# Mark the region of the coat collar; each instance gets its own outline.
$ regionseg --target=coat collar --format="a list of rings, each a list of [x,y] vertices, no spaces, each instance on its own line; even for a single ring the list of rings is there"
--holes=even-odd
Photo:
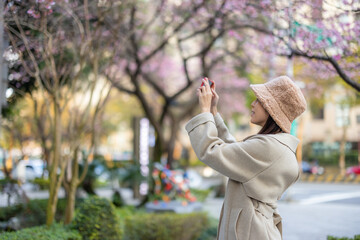
[[[250,138],[255,137],[260,137],[258,136],[266,137],[270,137],[275,139],[282,144],[288,147],[292,152],[296,153],[296,149],[298,145],[299,141],[299,139],[294,136],[287,133],[279,133],[277,134],[260,134],[252,135],[244,139],[243,141],[245,141]]]

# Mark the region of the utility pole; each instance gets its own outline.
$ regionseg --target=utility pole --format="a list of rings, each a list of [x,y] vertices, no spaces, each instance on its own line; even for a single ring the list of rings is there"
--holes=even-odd
[[[7,80],[7,65],[4,59],[4,54],[7,43],[5,39],[4,28],[4,3],[1,3],[0,6],[0,122],[1,124],[2,108],[4,106],[6,106],[6,100]],[[0,129],[0,135],[1,133],[1,127]]]
[[[2,107],[5,106],[6,102],[6,98],[7,80],[7,67],[4,60],[4,53],[5,47],[4,42],[5,44],[4,35],[4,15],[3,17],[4,11],[4,2],[0,3],[0,135],[1,137],[2,123]],[[2,154],[3,162],[4,160],[3,164],[5,164],[6,158],[3,150],[0,145],[0,150]]]

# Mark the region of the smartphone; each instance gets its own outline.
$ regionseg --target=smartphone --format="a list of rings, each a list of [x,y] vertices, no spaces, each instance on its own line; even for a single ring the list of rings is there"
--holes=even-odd
[[[215,82],[209,79],[208,80],[208,81],[211,89],[213,87],[214,83]],[[201,85],[201,88],[204,84],[203,82]]]

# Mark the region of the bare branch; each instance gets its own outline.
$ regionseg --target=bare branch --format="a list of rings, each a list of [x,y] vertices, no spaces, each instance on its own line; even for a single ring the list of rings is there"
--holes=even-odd
[[[360,92],[360,83],[358,82],[356,82],[350,78],[340,66],[336,60],[332,57],[321,56],[317,55],[309,55],[300,51],[292,49],[292,53],[296,56],[298,56],[305,57],[309,59],[314,59],[329,62],[334,68],[341,78],[349,85],[355,89],[359,92]]]
[[[175,27],[172,33],[167,37],[152,51],[146,56],[143,59],[143,63],[149,60],[150,59],[166,45],[171,37],[172,37],[183,28],[185,24],[189,22],[189,21],[192,17],[196,16],[196,12],[204,5],[206,1],[202,1],[202,3],[198,5],[196,5],[192,11],[193,14],[190,14],[186,17],[185,17],[183,21]]]

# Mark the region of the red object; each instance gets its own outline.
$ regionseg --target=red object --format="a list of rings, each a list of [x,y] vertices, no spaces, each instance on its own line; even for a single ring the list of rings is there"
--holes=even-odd
[[[168,182],[165,186],[165,190],[169,191],[170,190],[172,189],[172,185],[169,183]]]
[[[214,88],[214,81],[211,80],[207,78],[203,78],[206,80],[208,80],[210,87],[210,88]],[[204,84],[202,81],[201,87],[205,85]]]
[[[360,165],[358,166],[354,166],[347,168],[346,174],[349,175],[351,174],[360,175]]]

